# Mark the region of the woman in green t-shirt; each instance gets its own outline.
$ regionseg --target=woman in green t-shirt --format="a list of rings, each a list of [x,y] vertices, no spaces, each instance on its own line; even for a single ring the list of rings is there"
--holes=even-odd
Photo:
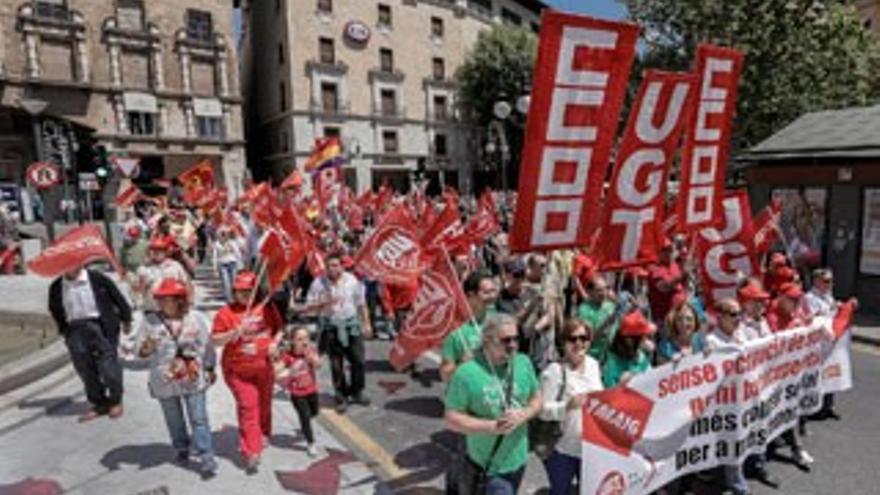
[[[647,370],[651,367],[649,355],[643,348],[644,342],[656,333],[656,326],[645,318],[641,311],[636,310],[626,315],[621,319],[619,329],[612,342],[602,371],[603,383],[606,388],[616,387],[619,383],[628,381],[633,376]]]

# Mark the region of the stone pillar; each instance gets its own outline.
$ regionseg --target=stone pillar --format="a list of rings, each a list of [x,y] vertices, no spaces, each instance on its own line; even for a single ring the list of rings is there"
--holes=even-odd
[[[83,34],[82,38],[78,37],[75,43],[76,47],[78,67],[77,77],[79,82],[84,83],[88,83],[90,79],[90,66],[88,52],[88,45],[84,35]]]
[[[163,102],[158,103],[159,118],[158,133],[160,136],[169,134],[168,129],[169,129],[168,116],[168,111],[167,104]]]
[[[180,47],[180,58],[183,92],[186,94],[192,94],[191,55],[186,47]]]
[[[152,51],[153,79],[154,89],[157,91],[162,91],[165,89],[164,80],[164,73],[162,53],[161,43],[156,43],[153,47]]]
[[[118,43],[114,39],[109,46],[110,56],[111,84],[115,87],[122,87],[121,55],[121,49]]]
[[[186,137],[193,137],[196,135],[195,128],[195,117],[193,105],[191,101],[183,102],[184,115],[185,119]]]
[[[129,132],[127,125],[126,111],[122,95],[118,95],[114,97],[113,107],[116,116],[117,124],[117,129],[119,134],[128,134]]]
[[[38,33],[31,32],[26,32],[26,60],[27,74],[29,78],[39,78],[40,74],[39,53],[38,47],[39,41]]]
[[[217,77],[219,81],[219,94],[223,97],[229,96],[229,85],[227,63],[227,58],[225,52],[220,52],[217,57],[216,61],[217,73]]]
[[[231,105],[225,104],[223,106],[223,140],[231,139],[231,137],[234,133],[233,132],[232,110]]]

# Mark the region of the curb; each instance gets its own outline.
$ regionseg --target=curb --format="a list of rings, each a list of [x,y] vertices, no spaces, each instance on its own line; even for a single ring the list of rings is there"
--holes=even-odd
[[[63,340],[57,340],[46,347],[13,361],[0,366],[0,396],[5,395],[14,390],[30,384],[56,371],[69,363],[69,356]],[[0,320],[7,324],[24,327],[42,329],[44,333],[56,331],[54,322],[48,314],[9,312],[0,312]]]
[[[880,338],[876,337],[861,335],[854,333],[852,335],[852,341],[862,344],[880,347]]]

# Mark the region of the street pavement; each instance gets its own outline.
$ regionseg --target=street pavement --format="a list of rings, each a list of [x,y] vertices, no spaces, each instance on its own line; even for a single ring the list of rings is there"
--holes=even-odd
[[[75,418],[87,408],[80,384],[68,366],[29,388],[36,391],[24,400],[6,404],[0,399],[0,495],[85,494],[292,493],[313,495],[354,494],[443,494],[444,473],[451,460],[452,436],[442,428],[442,385],[436,370],[439,358],[431,352],[420,360],[421,375],[417,379],[392,371],[387,364],[389,342],[375,339],[367,344],[368,394],[374,402],[368,407],[352,407],[342,416],[325,407],[315,427],[322,455],[315,459],[307,457],[290,402],[279,392],[274,402],[275,429],[259,473],[248,477],[237,463],[235,413],[232,397],[221,378],[209,392],[209,411],[221,469],[214,480],[202,481],[192,467],[175,465],[158,403],[146,393],[146,372],[136,362],[127,364],[125,414],[120,420],[102,419],[79,425]],[[805,445],[818,461],[809,474],[785,462],[772,462],[770,471],[783,482],[777,490],[752,482],[755,495],[786,494],[821,495],[841,493],[865,495],[880,493],[880,474],[876,468],[880,447],[875,440],[880,406],[880,350],[855,344],[853,356],[856,389],[838,395],[838,409],[844,420],[812,424]],[[47,281],[23,276],[10,285],[0,278],[0,311],[20,305],[44,312]],[[521,494],[546,493],[546,479],[542,465],[532,456]],[[210,311],[218,306],[215,282],[199,282],[197,296],[201,308]],[[326,365],[320,374],[324,405],[329,404],[330,380]],[[720,491],[710,486],[700,486],[698,494],[713,495]]]

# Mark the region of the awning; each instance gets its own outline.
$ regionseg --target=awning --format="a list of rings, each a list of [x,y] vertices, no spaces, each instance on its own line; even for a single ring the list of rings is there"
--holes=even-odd
[[[156,97],[150,94],[137,92],[127,92],[123,94],[123,100],[126,111],[131,112],[158,113],[158,106]]]
[[[218,99],[212,98],[193,98],[193,105],[195,115],[203,117],[223,117],[222,104]]]

